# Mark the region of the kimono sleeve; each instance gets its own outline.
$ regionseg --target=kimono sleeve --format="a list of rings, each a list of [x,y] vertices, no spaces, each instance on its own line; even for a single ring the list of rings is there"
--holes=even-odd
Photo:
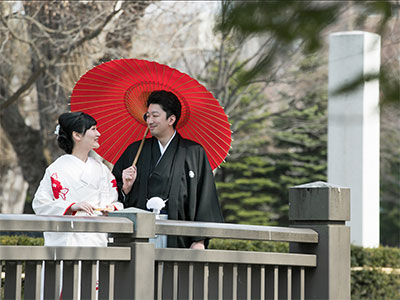
[[[109,189],[109,195],[111,195],[109,205],[113,205],[115,210],[119,210],[124,208],[122,203],[118,201],[118,190],[117,183],[116,179],[109,169],[103,164],[104,165],[102,165],[105,170],[107,175],[106,176]]]
[[[128,146],[128,147],[123,153],[119,159],[118,159],[113,168],[112,173],[115,176],[118,194],[118,199],[127,206],[128,195],[125,195],[122,190],[123,182],[122,178],[122,174],[123,170],[131,166],[134,159],[134,155],[136,154],[138,147],[139,144],[136,142],[132,144]]]
[[[198,147],[197,151],[198,174],[199,178],[197,184],[197,195],[195,219],[196,221],[217,222],[221,223],[224,222],[215,184],[215,179],[205,152],[202,147]]]
[[[189,202],[187,206],[188,210],[187,214],[191,216],[187,220],[210,222],[214,222],[223,223],[224,221],[218,198],[214,177],[204,149],[199,145],[190,147],[188,161],[190,162],[191,170],[186,170],[186,174],[192,172],[192,176],[187,179],[188,184],[188,200]],[[206,248],[208,247],[209,239],[208,237],[199,237],[178,237],[177,246],[186,248],[190,247],[193,242],[204,240],[204,244]],[[171,241],[171,247],[175,246]]]
[[[35,194],[34,198],[32,202],[32,207],[36,214],[43,215],[65,215],[69,209],[75,202],[68,201],[65,196],[69,191],[68,187],[63,187],[58,178],[51,173],[48,167]],[[54,194],[55,192],[58,198],[57,200]]]

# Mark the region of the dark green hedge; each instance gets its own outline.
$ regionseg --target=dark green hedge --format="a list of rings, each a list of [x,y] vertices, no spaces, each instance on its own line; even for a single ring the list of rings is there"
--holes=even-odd
[[[362,270],[352,270],[351,275],[351,295],[352,299],[369,299],[396,300],[400,299],[400,273],[393,271],[389,274],[381,271],[378,269],[371,270],[367,269]]]
[[[14,236],[0,236],[0,245],[15,245],[34,246],[43,246],[44,242],[43,238],[37,238],[31,237],[24,235],[16,235]]]
[[[354,267],[364,266],[375,267],[385,267],[400,268],[400,249],[398,248],[385,247],[373,248],[364,248],[359,246],[355,246],[351,245],[351,266]]]
[[[354,267],[351,273],[351,289],[352,299],[400,299],[400,249],[398,248],[383,247],[375,248],[365,248],[358,246],[351,246],[351,266]],[[383,270],[380,268],[390,268],[393,270]],[[364,267],[360,270],[356,267]]]
[[[281,252],[285,253],[289,252],[289,243],[285,242],[273,242],[251,241],[237,240],[225,239],[227,240],[221,239],[211,239],[209,246],[209,249],[232,250],[248,251],[265,252]]]

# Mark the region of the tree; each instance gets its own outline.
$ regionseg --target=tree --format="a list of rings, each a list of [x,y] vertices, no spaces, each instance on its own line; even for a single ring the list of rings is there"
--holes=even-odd
[[[226,163],[216,171],[217,186],[225,218],[227,222],[270,225],[287,224],[287,188],[293,185],[307,182],[311,179],[322,180],[326,179],[326,121],[326,94],[322,90],[327,80],[326,72],[310,76],[317,68],[321,68],[323,59],[313,57],[300,61],[299,46],[282,47],[277,59],[269,64],[269,73],[261,74],[242,84],[241,79],[257,62],[264,51],[273,48],[273,38],[268,35],[258,38],[237,36],[234,31],[228,28],[219,27],[216,33],[219,37],[218,45],[213,52],[207,54],[206,67],[200,78],[220,102],[229,116],[233,133],[232,149]],[[282,94],[270,98],[271,86],[282,88]],[[307,92],[307,87],[318,82],[320,89]],[[225,19],[227,10],[222,9],[220,19]],[[298,92],[303,87],[304,92]]]
[[[197,76],[212,92],[224,108],[229,117],[233,134],[232,150],[226,164],[222,165],[216,172],[217,187],[226,221],[239,223],[266,224],[274,224],[275,217],[270,209],[272,204],[277,201],[276,197],[270,197],[267,192],[273,187],[277,188],[277,184],[267,178],[271,168],[269,161],[260,156],[265,150],[269,142],[269,138],[266,116],[270,115],[270,102],[266,100],[265,91],[266,87],[274,80],[275,74],[286,67],[285,60],[275,65],[273,71],[265,77],[260,77],[246,85],[239,85],[240,77],[253,65],[262,50],[269,44],[269,40],[264,38],[259,40],[244,39],[236,37],[231,29],[216,32],[219,39],[214,51],[207,53],[206,58],[204,72]],[[254,45],[249,52],[249,44]]]
[[[379,77],[381,89],[381,228],[382,243],[390,245],[399,245],[400,185],[399,157],[398,147],[400,140],[398,133],[400,128],[399,119],[400,84],[399,75],[400,33],[399,18],[395,18],[399,11],[399,1],[360,1],[338,2],[314,1],[223,1],[224,5],[223,16],[220,20],[219,28],[226,30],[231,29],[236,31],[240,37],[267,35],[271,37],[271,43],[259,57],[256,65],[241,77],[240,84],[244,85],[259,77],[269,73],[271,68],[280,58],[281,51],[299,44],[305,55],[313,54],[317,51],[326,52],[325,41],[325,36],[327,32],[346,30],[362,30],[379,33],[382,37],[382,66],[380,74],[369,74],[350,83],[339,92],[354,88],[367,80]],[[274,135],[274,146],[285,145],[296,152],[294,145],[298,143],[305,150],[310,149],[310,145],[298,141],[291,133],[297,133],[296,127],[284,129],[285,118],[275,121],[276,129],[282,130]],[[303,170],[307,162],[300,162],[298,156],[289,151],[278,170],[282,174],[289,172],[291,176],[281,176],[280,180],[286,185],[300,183],[301,181],[291,181],[295,171],[301,170],[297,167],[283,162],[297,161]],[[309,99],[313,98],[314,91],[318,84],[309,84],[304,87],[309,90]],[[318,160],[321,167],[324,165],[322,148],[317,157],[309,156]],[[292,119],[300,116],[297,109],[293,112],[282,116]],[[316,178],[324,178],[323,168],[316,170]],[[324,109],[320,106],[315,112],[321,113]],[[319,134],[323,133],[323,128],[319,127]],[[310,104],[311,113],[314,105]],[[284,95],[289,99],[293,97]]]
[[[380,196],[381,200],[380,205],[380,231],[381,241],[382,245],[400,247],[400,107],[393,103],[381,106],[381,127],[380,150],[381,154],[380,159]]]
[[[350,1],[346,3],[334,1],[298,1],[294,0],[282,1],[236,1],[226,0],[223,5],[225,18],[221,19],[219,26],[224,30],[233,29],[242,36],[248,36],[264,34],[270,35],[273,40],[269,48],[264,51],[253,68],[242,77],[242,84],[246,83],[257,75],[268,70],[282,50],[293,44],[300,44],[305,54],[310,54],[322,48],[324,44],[323,36],[327,28],[335,24],[347,10],[357,11],[357,17],[353,20],[356,27],[361,28],[365,26],[371,15],[376,15],[378,19],[372,29],[377,33],[383,35],[390,29],[390,21],[394,18],[394,14],[398,7],[398,1],[383,0],[379,1]],[[400,81],[392,77],[392,69],[384,69],[378,74],[367,74],[342,87],[338,92],[354,88],[360,84],[372,78],[380,78],[385,102],[400,102]]]
[[[137,21],[149,3],[144,1],[138,2],[122,1],[106,2],[94,1],[90,2],[58,1],[49,2],[24,1],[20,2],[2,2],[0,8],[1,27],[0,34],[0,63],[2,67],[0,71],[0,123],[7,140],[12,146],[24,178],[29,183],[28,198],[32,198],[47,165],[61,153],[56,145],[53,133],[57,115],[68,110],[68,97],[74,84],[91,64],[98,64],[103,59],[115,58],[118,49],[119,54],[127,53],[130,47],[129,39]],[[27,100],[38,104],[34,114],[24,111],[24,104]],[[36,120],[36,124],[27,124],[26,120]]]
[[[327,74],[322,67],[325,60],[318,55],[314,55],[304,58],[289,77],[295,79],[291,84],[295,90],[299,92],[294,95],[289,95],[281,92],[281,97],[289,100],[289,109],[273,118],[272,123],[273,132],[272,151],[267,155],[274,162],[275,168],[272,178],[275,182],[279,182],[279,188],[276,192],[280,200],[279,207],[274,207],[279,213],[279,224],[288,225],[288,189],[294,186],[316,181],[327,181]],[[301,85],[306,87],[302,93]]]
[[[288,188],[297,185],[313,181],[326,181],[326,171],[327,165],[326,148],[327,122],[326,118],[327,102],[327,93],[326,88],[327,76],[322,67],[324,60],[315,55],[300,61],[286,76],[287,80],[286,84],[292,87],[294,91],[301,91],[301,86],[306,87],[312,84],[319,87],[310,90],[306,89],[302,92],[285,92],[283,88],[279,96],[280,108],[278,112],[266,114],[262,121],[254,123],[250,122],[242,135],[251,136],[260,128],[269,128],[267,136],[253,140],[249,149],[258,149],[251,151],[241,152],[241,155],[232,155],[217,174],[217,184],[226,220],[230,222],[251,224],[274,225],[288,225]]]

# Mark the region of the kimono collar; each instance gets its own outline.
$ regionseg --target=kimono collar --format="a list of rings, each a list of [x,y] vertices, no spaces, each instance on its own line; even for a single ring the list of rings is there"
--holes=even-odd
[[[175,129],[174,133],[167,143],[165,147],[164,148],[159,140],[158,139],[158,143],[161,155],[160,157],[162,157],[164,153],[167,149],[169,145],[175,136],[176,135],[176,131]]]

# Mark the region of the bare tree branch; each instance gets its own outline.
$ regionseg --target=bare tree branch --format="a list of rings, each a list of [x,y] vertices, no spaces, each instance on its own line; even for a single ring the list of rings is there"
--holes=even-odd
[[[38,49],[35,44],[35,43],[30,40],[26,40],[20,37],[11,29],[2,15],[0,13],[1,20],[4,25],[12,36],[17,40],[21,42],[29,45],[35,52],[38,57],[41,57],[40,51]]]
[[[72,51],[80,46],[86,42],[98,36],[115,15],[120,12],[120,9],[111,12],[101,24],[95,29],[74,43],[65,47],[61,49],[59,55],[57,55],[50,61],[44,61],[44,65],[40,66],[15,93],[8,98],[5,102],[0,105],[0,111],[4,109],[19,99],[20,95],[30,88],[33,83],[51,66],[54,65],[64,57],[68,56]],[[1,17],[2,22],[8,29],[13,36],[13,37],[22,42],[30,45],[34,49],[40,59],[42,56],[36,46],[32,41],[28,41],[20,38],[14,33],[5,21],[3,17]]]
[[[7,108],[9,106],[13,103],[18,100],[21,95],[30,88],[40,75],[45,71],[46,67],[42,66],[40,68],[33,73],[31,75],[25,83],[10,97],[3,103],[0,106],[0,112]]]

